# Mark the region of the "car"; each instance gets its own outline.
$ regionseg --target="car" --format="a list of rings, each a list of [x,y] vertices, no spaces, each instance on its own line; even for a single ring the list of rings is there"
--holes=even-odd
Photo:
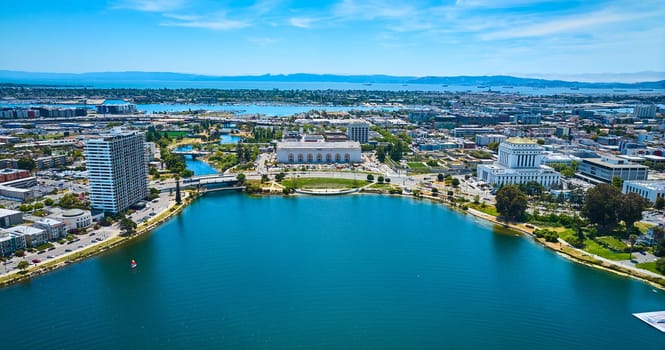
[[[76,248],[83,248],[83,245],[80,245]]]
[[[93,232],[89,234],[89,236],[93,236],[97,233]]]
[[[49,250],[47,251],[51,251],[56,249],[56,247],[52,247],[47,249]]]
[[[152,212],[148,215],[150,216],[154,216],[157,214],[154,212]]]
[[[52,255],[48,255],[47,258],[50,259],[54,258],[54,256]]]
[[[70,252],[73,250],[69,249],[66,249],[65,252]]]
[[[32,259],[32,262],[36,264],[41,262],[41,260],[39,259]]]

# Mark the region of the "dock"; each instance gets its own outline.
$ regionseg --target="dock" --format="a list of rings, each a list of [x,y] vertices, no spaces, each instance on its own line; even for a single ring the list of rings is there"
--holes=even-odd
[[[633,315],[644,322],[660,331],[665,333],[665,311],[654,311],[656,312],[634,313]]]

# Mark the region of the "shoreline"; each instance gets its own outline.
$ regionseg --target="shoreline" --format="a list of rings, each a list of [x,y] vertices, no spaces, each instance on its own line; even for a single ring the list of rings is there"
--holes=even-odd
[[[632,278],[647,283],[652,286],[665,291],[665,276],[660,276],[650,271],[632,267],[625,266],[607,259],[604,259],[571,246],[566,242],[560,239],[558,243],[551,243],[535,236],[532,232],[538,227],[530,228],[526,227],[524,223],[520,224],[507,223],[499,220],[494,216],[484,213],[472,208],[464,210],[454,207],[439,198],[424,195],[420,198],[425,198],[445,205],[449,208],[456,211],[469,214],[475,217],[517,232],[521,234],[526,234],[536,242],[547,249],[551,250],[562,257],[570,261],[616,274],[620,276]]]
[[[468,214],[491,223],[514,231],[520,234],[526,234],[536,242],[545,248],[570,261],[616,274],[620,276],[632,278],[648,284],[665,291],[665,276],[660,277],[650,271],[625,266],[611,262],[606,259],[601,260],[589,253],[584,252],[570,246],[564,241],[560,239],[558,243],[550,243],[536,237],[533,233],[534,228],[529,228],[522,224],[507,223],[500,221],[495,217],[471,208],[464,210],[451,205],[440,198],[426,195],[418,197],[403,193],[399,194],[387,193],[381,190],[370,190],[357,189],[348,193],[338,193],[337,195],[349,194],[353,195],[374,194],[415,199],[425,199],[444,205],[448,208],[461,214]],[[28,281],[32,278],[86,259],[119,247],[126,243],[151,232],[180,212],[200,196],[190,192],[183,191],[186,195],[180,205],[174,204],[168,207],[164,212],[157,216],[155,221],[143,226],[139,226],[134,234],[127,236],[119,235],[98,245],[84,249],[45,263],[39,266],[35,266],[24,271],[17,271],[0,277],[0,288],[7,287],[16,283]],[[253,196],[273,196],[275,193],[262,193],[244,193]],[[288,196],[299,196],[314,195],[316,194],[298,192]]]
[[[151,232],[180,212],[198,197],[188,192],[183,192],[187,195],[185,195],[181,204],[174,204],[170,206],[156,217],[154,221],[146,225],[141,223],[134,234],[127,236],[118,235],[112,238],[107,241],[103,241],[96,245],[78,251],[74,251],[65,255],[43,263],[37,266],[32,266],[24,271],[15,271],[0,277],[0,288],[7,287],[17,283],[29,281],[33,278],[49,272],[54,271],[72,264],[120,247],[124,244]]]

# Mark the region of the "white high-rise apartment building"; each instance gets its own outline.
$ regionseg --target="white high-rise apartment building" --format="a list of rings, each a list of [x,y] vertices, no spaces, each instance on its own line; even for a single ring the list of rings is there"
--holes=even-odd
[[[144,144],[144,133],[135,131],[125,131],[115,127],[109,134],[102,135],[98,138],[88,140],[85,144],[85,155],[89,181],[91,205],[93,210],[115,213],[121,212],[148,196],[148,178]]]
[[[546,187],[559,183],[561,175],[549,167],[541,164],[544,149],[533,140],[521,138],[509,138],[499,144],[498,161],[493,164],[487,165],[478,165],[477,170],[477,174],[478,178],[490,184],[497,186],[526,183],[533,181],[537,182]]]
[[[362,144],[368,143],[369,131],[369,124],[366,122],[357,120],[359,121],[354,121],[350,122],[347,126],[347,137],[352,141],[356,141]]]
[[[633,117],[640,118],[650,118],[652,119],[656,117],[657,107],[655,104],[639,104],[634,107],[633,113]]]

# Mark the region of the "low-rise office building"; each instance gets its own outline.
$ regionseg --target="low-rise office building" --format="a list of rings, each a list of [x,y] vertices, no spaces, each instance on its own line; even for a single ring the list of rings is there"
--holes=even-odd
[[[7,228],[16,225],[23,223],[23,213],[20,211],[10,210],[8,209],[0,208],[0,228]]]
[[[12,234],[20,235],[25,237],[25,243],[27,248],[34,248],[48,242],[48,234],[44,230],[34,227],[22,225],[18,225],[4,230]]]
[[[630,163],[628,160],[609,156],[604,156],[599,159],[593,158],[582,159],[576,176],[592,183],[611,183],[614,177],[618,177],[624,181],[637,180],[646,180],[648,175],[648,166]]]
[[[622,191],[625,194],[633,192],[638,194],[644,198],[654,203],[660,197],[665,198],[665,180],[661,180],[657,181],[624,181]]]
[[[70,209],[64,210],[53,208],[49,217],[60,222],[64,224],[66,230],[86,228],[92,225],[92,217],[91,212],[87,210],[75,209]]]
[[[22,250],[26,249],[26,243],[25,236],[4,230],[0,230],[0,254],[3,256],[10,256],[18,250]]]
[[[48,236],[48,240],[57,240],[66,236],[66,225],[62,222],[54,219],[48,218],[40,218],[32,225],[35,227],[44,230]]]

